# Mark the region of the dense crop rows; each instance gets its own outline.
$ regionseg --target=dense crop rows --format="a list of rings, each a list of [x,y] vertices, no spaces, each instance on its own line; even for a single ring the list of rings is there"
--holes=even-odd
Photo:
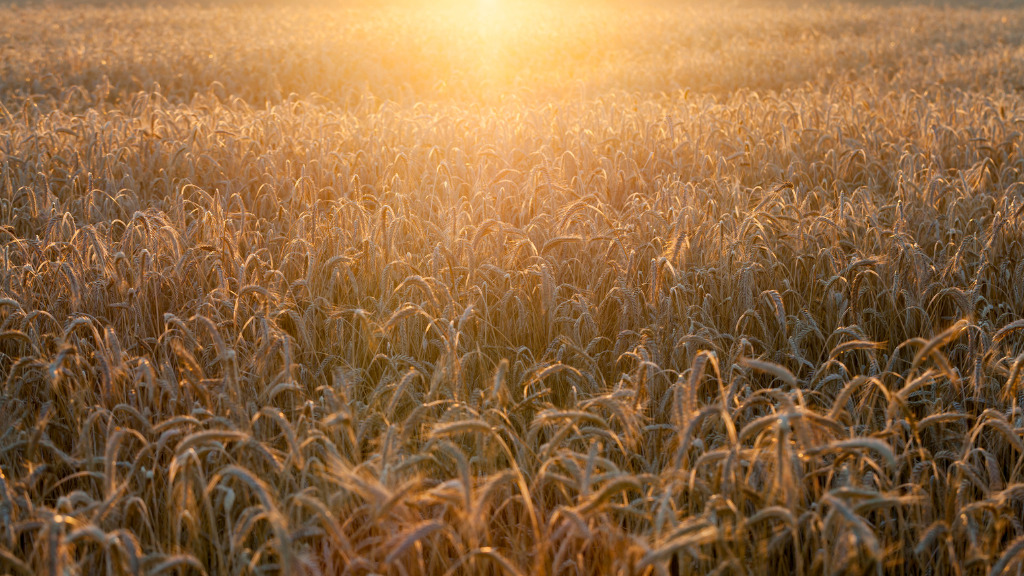
[[[487,9],[339,8],[0,7],[0,573],[661,574],[1021,574],[1024,560],[1024,9],[832,6],[812,9],[775,5],[733,9],[713,6],[508,8],[502,24]]]

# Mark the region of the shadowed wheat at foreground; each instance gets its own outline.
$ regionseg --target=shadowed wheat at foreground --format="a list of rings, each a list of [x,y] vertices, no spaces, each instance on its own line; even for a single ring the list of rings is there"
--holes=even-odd
[[[0,31],[0,574],[620,574],[1021,574],[1024,569],[1024,135],[1024,6],[872,5],[567,4],[545,7],[496,1],[468,5],[290,6],[1,6]]]

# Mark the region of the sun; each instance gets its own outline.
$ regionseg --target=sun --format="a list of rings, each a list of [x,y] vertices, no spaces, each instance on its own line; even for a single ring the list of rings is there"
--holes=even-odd
[[[506,15],[502,13],[502,0],[477,0],[477,8],[480,25],[485,26],[492,27],[500,23]]]

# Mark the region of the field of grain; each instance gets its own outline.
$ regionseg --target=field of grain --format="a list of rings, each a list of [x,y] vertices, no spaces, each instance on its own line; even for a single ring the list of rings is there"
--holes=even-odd
[[[185,5],[0,4],[0,574],[210,574],[494,575],[839,574],[1020,575],[1024,562],[1024,5],[1002,4],[717,2],[532,4],[487,0],[469,3]]]

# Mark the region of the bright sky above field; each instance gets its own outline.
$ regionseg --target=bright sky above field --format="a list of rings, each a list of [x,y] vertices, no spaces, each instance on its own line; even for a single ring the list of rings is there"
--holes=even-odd
[[[941,10],[894,9],[887,17],[878,9],[852,3],[804,6],[795,20],[787,2],[751,2],[727,9],[704,0],[680,3],[651,0],[639,7],[616,0],[567,0],[555,3],[520,0],[377,0],[369,5],[318,4],[298,6],[213,4],[196,10],[161,9],[155,18],[136,10],[106,6],[79,13],[32,8],[0,14],[0,56],[13,56],[0,63],[0,89],[16,93],[59,92],[78,83],[90,90],[105,77],[113,94],[129,94],[157,86],[168,97],[185,99],[208,88],[255,104],[314,94],[339,101],[365,93],[400,102],[492,102],[509,98],[590,99],[617,92],[671,95],[677,92],[728,94],[739,90],[778,91],[807,85],[824,86],[850,75],[897,75],[920,90],[928,89],[936,72],[947,82],[967,84],[999,78],[1023,22],[1019,14],[958,10],[954,19]],[[976,45],[962,43],[963,34],[983,30]],[[922,53],[940,55],[923,64]]]

